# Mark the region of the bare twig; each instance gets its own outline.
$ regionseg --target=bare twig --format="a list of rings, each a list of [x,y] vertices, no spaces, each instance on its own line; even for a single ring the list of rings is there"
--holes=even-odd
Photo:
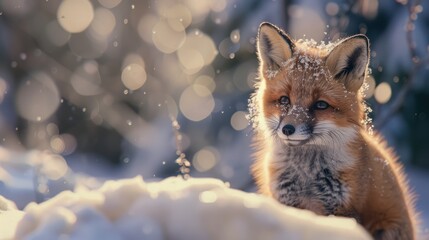
[[[416,0],[409,3],[408,8],[409,13],[406,28],[406,38],[410,54],[411,60],[413,64],[408,78],[406,78],[403,86],[389,107],[381,116],[376,119],[375,124],[375,128],[379,129],[383,128],[385,125],[392,117],[395,114],[400,110],[404,103],[407,96],[410,92],[413,85],[415,81],[416,76],[418,72],[421,68],[429,63],[429,59],[421,60],[417,53],[416,46],[413,36],[413,34],[415,27],[415,23],[418,14],[421,10],[420,4],[420,0]]]
[[[175,116],[170,116],[172,124],[172,126],[175,136],[176,149],[176,153],[178,157],[175,162],[181,167],[179,168],[182,178],[186,180],[190,177],[189,172],[190,174],[190,168],[191,164],[190,163],[186,158],[185,152],[184,154],[183,152],[182,139],[182,135],[180,131],[180,126],[178,122],[174,117]]]

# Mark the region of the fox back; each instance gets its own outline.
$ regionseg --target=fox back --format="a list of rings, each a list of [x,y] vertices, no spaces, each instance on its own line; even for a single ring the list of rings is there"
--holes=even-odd
[[[405,178],[395,156],[379,136],[368,133],[365,107],[360,89],[364,82],[369,61],[369,41],[365,35],[356,35],[334,43],[322,44],[306,40],[294,41],[278,27],[268,23],[262,23],[259,29],[257,46],[260,63],[259,71],[260,79],[255,86],[256,90],[250,101],[250,113],[255,129],[255,161],[252,171],[260,192],[269,196],[286,205],[311,210],[318,214],[325,215],[331,214],[356,218],[376,239],[414,239],[415,223],[415,215],[411,196],[408,190]]]

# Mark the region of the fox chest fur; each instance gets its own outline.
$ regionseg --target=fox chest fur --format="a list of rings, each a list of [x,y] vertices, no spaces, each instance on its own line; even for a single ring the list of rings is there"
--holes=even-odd
[[[270,186],[273,197],[283,204],[299,208],[311,210],[319,214],[326,215],[335,214],[342,204],[346,203],[348,189],[347,185],[340,177],[340,173],[332,163],[338,162],[337,157],[328,150],[309,146],[311,147],[298,147],[285,150],[275,151],[270,157],[273,159],[268,159],[270,176]]]

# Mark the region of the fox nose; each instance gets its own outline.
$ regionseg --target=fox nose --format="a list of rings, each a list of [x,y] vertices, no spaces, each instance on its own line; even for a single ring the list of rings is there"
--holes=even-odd
[[[283,134],[285,134],[287,136],[291,135],[295,132],[295,128],[294,126],[290,124],[286,124],[282,129]]]

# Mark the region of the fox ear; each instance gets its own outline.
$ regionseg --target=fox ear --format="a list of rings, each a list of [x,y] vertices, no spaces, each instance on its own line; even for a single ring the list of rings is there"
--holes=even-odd
[[[260,62],[260,66],[263,72],[270,70],[274,71],[280,68],[282,63],[286,61],[292,57],[294,47],[294,43],[291,39],[286,33],[276,26],[270,23],[265,22],[260,25],[258,34],[257,43],[257,49],[258,55]]]
[[[339,81],[343,82],[347,90],[352,91],[357,91],[363,83],[369,61],[369,39],[364,35],[360,34],[348,38],[340,42],[328,55],[326,61],[327,66],[334,78]]]

